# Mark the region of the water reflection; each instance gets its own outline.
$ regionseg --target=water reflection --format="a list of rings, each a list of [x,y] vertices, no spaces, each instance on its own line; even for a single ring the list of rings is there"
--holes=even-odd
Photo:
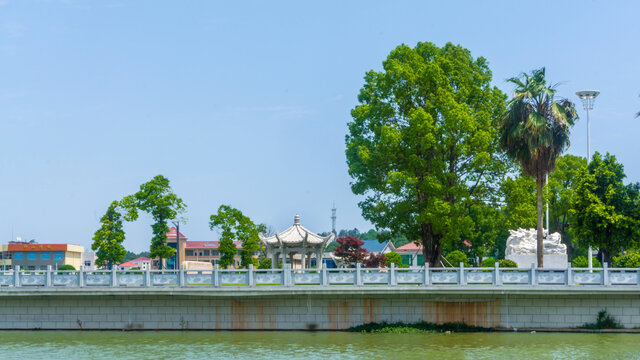
[[[560,359],[640,359],[640,335],[630,334],[498,333],[433,334],[362,334],[331,332],[116,332],[18,331],[0,332],[0,353],[3,359],[78,359],[97,358],[140,359],[144,358],[201,359],[221,358],[240,359],[286,359],[297,358],[305,360],[338,358],[343,359],[422,359],[426,358],[447,359]]]

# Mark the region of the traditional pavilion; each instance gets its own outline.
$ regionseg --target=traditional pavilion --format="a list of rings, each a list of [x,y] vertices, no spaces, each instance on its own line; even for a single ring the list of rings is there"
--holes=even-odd
[[[289,264],[294,264],[294,254],[299,254],[301,258],[301,267],[304,268],[310,267],[312,254],[315,254],[317,268],[322,268],[322,256],[329,243],[334,240],[335,235],[332,233],[325,237],[313,233],[300,224],[300,216],[296,214],[294,218],[294,225],[282,232],[270,237],[266,237],[260,232],[259,237],[266,248],[267,256],[272,259],[272,268],[276,269],[280,258],[284,265],[289,258]]]

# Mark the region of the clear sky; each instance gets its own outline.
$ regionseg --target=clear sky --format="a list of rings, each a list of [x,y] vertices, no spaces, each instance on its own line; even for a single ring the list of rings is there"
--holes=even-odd
[[[298,212],[305,226],[316,232],[331,230],[330,211],[334,201],[338,210],[337,228],[369,229],[357,206],[359,199],[351,193],[344,152],[346,127],[366,70],[377,69],[394,46],[429,41],[441,46],[448,42],[458,43],[490,61],[495,84],[509,94],[512,90],[505,79],[545,65],[549,81],[562,82],[558,94],[577,102],[574,91],[592,88],[602,91],[591,117],[591,151],[612,152],[623,162],[630,181],[640,181],[640,120],[633,117],[640,109],[640,2],[634,1],[436,1],[299,1],[295,2],[191,1],[0,1],[0,237],[2,244],[17,236],[42,242],[69,242],[88,246],[108,203],[136,191],[140,184],[161,173],[170,179],[175,192],[187,202],[189,223],[180,230],[192,240],[214,240],[218,235],[208,229],[209,216],[222,204],[229,204],[280,231],[289,226]],[[126,248],[135,251],[147,250],[151,238],[148,217],[127,226]],[[586,156],[586,117],[580,105],[581,119],[572,132],[570,153]]]

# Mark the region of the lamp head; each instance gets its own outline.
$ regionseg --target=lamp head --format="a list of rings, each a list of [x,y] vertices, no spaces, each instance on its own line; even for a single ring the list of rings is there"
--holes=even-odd
[[[576,92],[576,95],[582,100],[583,106],[585,110],[592,110],[595,99],[599,94],[600,92],[597,90],[584,90],[582,91]]]

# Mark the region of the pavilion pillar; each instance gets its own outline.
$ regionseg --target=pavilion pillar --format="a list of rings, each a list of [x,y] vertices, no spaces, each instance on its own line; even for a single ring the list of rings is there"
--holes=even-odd
[[[308,252],[304,255],[307,256],[307,267],[310,268],[311,268],[311,264],[312,252]]]
[[[304,248],[303,251],[301,253],[301,268],[304,269],[305,269],[306,265],[306,254]]]
[[[291,268],[294,268],[294,252],[290,252],[289,255],[290,262]]]
[[[271,253],[272,265],[272,269],[276,269],[278,268],[279,254],[280,253],[275,252],[274,251],[272,255]]]
[[[322,269],[323,265],[322,260],[322,256],[323,252],[322,250],[318,250],[316,253],[316,265],[317,269]]]

